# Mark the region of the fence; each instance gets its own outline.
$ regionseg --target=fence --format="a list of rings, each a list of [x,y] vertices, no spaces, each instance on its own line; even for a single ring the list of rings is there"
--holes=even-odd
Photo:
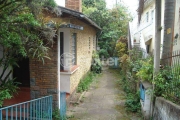
[[[164,93],[165,97],[169,97],[172,101],[177,103],[180,104],[180,51],[173,51],[175,52],[168,53],[161,55],[163,56],[161,60],[161,61],[163,68],[168,68],[169,74],[168,72],[168,77],[166,81],[167,81],[166,84],[166,88]]]
[[[52,96],[47,96],[45,97],[44,97],[37,99],[21,103],[6,107],[2,108],[0,108],[0,120],[32,120],[52,120]]]

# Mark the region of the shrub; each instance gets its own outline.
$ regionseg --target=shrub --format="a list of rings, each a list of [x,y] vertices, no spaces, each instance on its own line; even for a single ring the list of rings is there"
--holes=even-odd
[[[107,50],[105,49],[100,49],[98,53],[101,58],[109,58],[110,55],[109,54]]]
[[[90,85],[93,81],[93,79],[95,75],[95,73],[91,72],[89,72],[84,78],[83,80],[82,78],[78,86],[77,91],[77,92],[81,92],[80,93],[84,91],[88,90],[88,89]]]
[[[13,94],[17,92],[18,87],[16,86],[20,83],[14,82],[14,78],[13,80],[9,79],[8,81],[3,83],[3,85],[1,82],[0,89],[0,107],[2,107],[3,103],[3,102],[5,99],[9,99],[13,97]]]
[[[139,91],[135,93],[137,94],[133,94],[131,93],[127,94],[125,105],[126,106],[126,110],[132,112],[136,112],[140,111],[141,106],[140,101],[140,97],[139,92]]]
[[[143,80],[150,81],[148,82],[152,83],[153,77],[153,59],[151,58],[146,58],[145,60],[141,60],[141,65],[142,65],[138,72],[137,72],[136,76]]]
[[[94,50],[92,57],[93,61],[91,67],[91,71],[97,73],[101,73],[102,69],[102,65],[100,59],[99,60],[99,56]]]

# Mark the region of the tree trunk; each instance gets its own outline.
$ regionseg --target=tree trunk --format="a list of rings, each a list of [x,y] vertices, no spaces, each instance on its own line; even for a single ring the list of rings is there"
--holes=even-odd
[[[164,36],[163,45],[162,58],[166,58],[170,56],[171,56],[173,47],[174,33],[174,27],[175,11],[175,4],[176,0],[165,0],[165,7],[164,22]],[[171,60],[164,60],[161,62],[165,65],[169,65],[171,64]]]

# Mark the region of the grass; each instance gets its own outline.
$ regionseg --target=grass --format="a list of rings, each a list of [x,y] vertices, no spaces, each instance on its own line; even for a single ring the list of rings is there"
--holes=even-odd
[[[123,84],[124,86],[122,79],[123,76],[120,74],[120,70],[118,69],[111,69],[109,70],[112,74],[113,73],[117,80],[116,82],[116,86],[119,91],[119,93],[116,99],[119,101],[123,101],[121,102],[123,103],[118,105],[114,108],[121,113],[123,117],[122,116],[121,120],[131,120],[131,118],[135,117],[136,119],[141,120],[142,120],[141,115],[142,114],[138,112],[134,112],[128,111],[127,105],[126,107],[125,105],[125,101],[127,101],[127,93],[125,93],[123,89]],[[129,109],[131,109],[130,107]]]
[[[86,76],[82,79],[81,80],[78,86],[77,91],[77,92],[81,93],[89,89],[90,86],[96,76],[97,76],[96,73],[90,72],[88,72]]]

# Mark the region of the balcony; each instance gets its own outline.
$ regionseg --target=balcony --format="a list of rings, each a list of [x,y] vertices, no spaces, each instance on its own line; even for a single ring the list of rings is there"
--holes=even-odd
[[[152,5],[155,0],[144,0],[144,9],[145,9],[151,5]]]

